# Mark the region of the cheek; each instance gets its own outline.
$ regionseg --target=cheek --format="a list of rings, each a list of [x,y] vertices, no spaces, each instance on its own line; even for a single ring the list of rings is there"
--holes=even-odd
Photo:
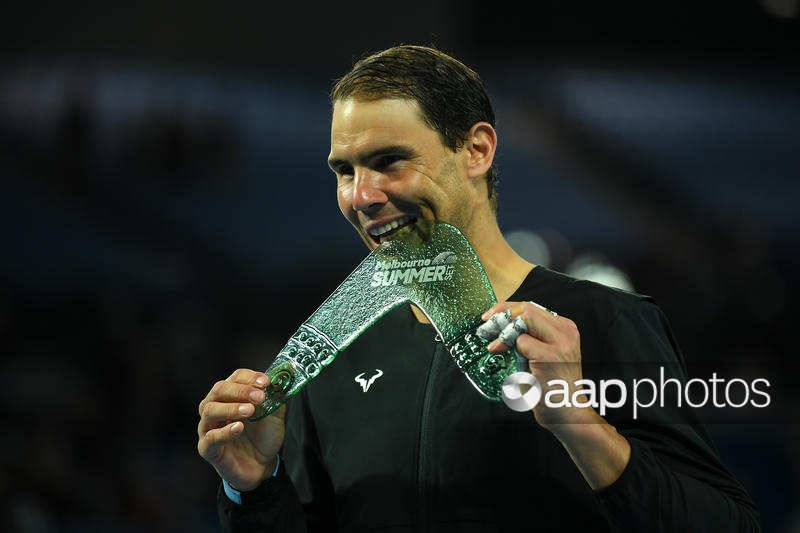
[[[339,186],[337,186],[337,200],[339,207],[343,214],[345,214],[352,209],[351,199],[353,194],[348,194],[347,187],[342,185]]]
[[[351,199],[353,194],[348,192],[346,187],[337,187],[337,201],[340,211],[344,217],[354,224],[358,223],[356,211],[353,208]]]

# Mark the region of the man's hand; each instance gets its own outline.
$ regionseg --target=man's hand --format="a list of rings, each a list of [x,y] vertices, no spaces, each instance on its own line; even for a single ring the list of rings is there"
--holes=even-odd
[[[502,302],[495,305],[481,316],[486,321],[496,314],[509,311],[509,330],[505,334],[501,333],[487,345],[490,352],[499,353],[514,347],[521,356],[528,360],[529,369],[541,384],[543,396],[548,390],[547,382],[557,378],[568,382],[570,399],[580,388],[574,385],[582,376],[580,337],[577,325],[571,320],[546,309],[532,302]],[[598,489],[608,486],[618,479],[630,460],[630,444],[590,406],[549,407],[541,400],[533,409],[534,416],[539,424],[553,433],[563,445],[591,488]],[[514,325],[513,320],[523,320],[524,328],[518,323]],[[504,338],[511,346],[503,343]]]
[[[216,383],[199,405],[200,421],[198,425],[198,452],[231,486],[240,491],[248,491],[254,489],[265,479],[271,476],[277,462],[277,454],[284,441],[285,433],[285,405],[263,420],[252,422],[247,420],[255,412],[255,405],[264,401],[264,389],[269,383],[269,377],[263,373],[247,369],[238,369],[226,379]]]
[[[482,317],[485,321],[495,314],[509,310],[511,320],[522,320],[527,331],[516,337],[515,345],[509,346],[503,342],[504,338],[502,333],[487,346],[491,353],[501,353],[512,347],[516,348],[517,353],[528,360],[528,365],[532,374],[540,383],[544,395],[547,391],[547,382],[554,379],[561,379],[570,384],[570,396],[578,389],[572,385],[582,378],[580,336],[576,324],[570,319],[556,314],[532,302],[501,302],[489,309]],[[590,408],[568,407],[549,408],[541,400],[533,410],[538,423],[549,430],[552,425],[596,421],[597,413]]]

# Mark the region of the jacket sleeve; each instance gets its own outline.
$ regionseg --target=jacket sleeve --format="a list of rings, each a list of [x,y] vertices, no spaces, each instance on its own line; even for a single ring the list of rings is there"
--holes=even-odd
[[[630,461],[622,475],[610,486],[596,492],[598,500],[609,521],[621,531],[679,532],[683,533],[712,531],[741,532],[760,531],[758,510],[746,491],[722,463],[712,439],[692,409],[685,404],[678,405],[676,396],[662,406],[658,404],[648,409],[639,409],[635,416],[627,409],[621,414],[608,415],[607,420],[629,441],[631,448]],[[634,309],[621,312],[614,321],[607,339],[604,359],[613,361],[612,368],[626,376],[627,382],[645,375],[655,383],[672,378],[685,385],[687,379],[685,363],[665,317],[658,307],[650,301],[639,301]],[[678,383],[671,382],[674,391]]]
[[[301,533],[306,532],[305,516],[295,489],[281,464],[276,476],[265,482],[253,491],[242,494],[242,504],[231,501],[220,484],[217,494],[218,513],[223,533],[265,533],[272,532]]]

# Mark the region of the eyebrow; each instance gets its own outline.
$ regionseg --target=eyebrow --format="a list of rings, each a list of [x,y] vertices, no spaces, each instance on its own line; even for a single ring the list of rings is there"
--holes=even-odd
[[[356,157],[356,160],[362,163],[369,161],[386,154],[396,154],[411,157],[414,152],[406,146],[402,145],[392,145],[388,146],[383,146]],[[328,166],[333,170],[342,165],[349,165],[351,160],[340,158],[328,159]]]

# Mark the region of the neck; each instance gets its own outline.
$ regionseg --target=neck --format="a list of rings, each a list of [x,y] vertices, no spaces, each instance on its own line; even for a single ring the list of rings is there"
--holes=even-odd
[[[498,301],[507,300],[519,287],[526,277],[535,266],[518,255],[504,240],[500,239],[497,246],[493,246],[491,251],[478,254],[493,288]]]
[[[535,265],[522,258],[509,244],[503,236],[494,213],[487,213],[483,212],[483,216],[477,216],[473,219],[476,223],[470,224],[470,232],[467,236],[484,268],[496,295],[498,301],[507,300],[517,289]]]

